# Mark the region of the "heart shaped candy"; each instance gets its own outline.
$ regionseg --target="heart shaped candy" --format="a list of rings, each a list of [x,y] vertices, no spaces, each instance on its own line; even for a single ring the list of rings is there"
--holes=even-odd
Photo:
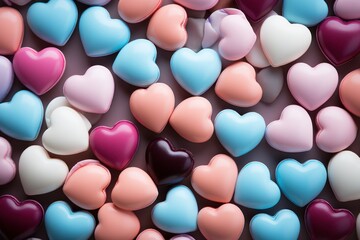
[[[223,154],[218,154],[212,158],[207,166],[199,166],[194,169],[191,179],[191,183],[194,189],[198,194],[207,199],[212,201],[225,203],[231,200],[234,192],[237,178],[238,170],[236,164],[234,160],[228,156]]]
[[[126,23],[119,19],[111,19],[108,11],[104,7],[94,6],[96,7],[91,7],[85,10],[81,16],[79,22],[79,29],[81,41],[85,50],[86,54],[90,57],[100,57],[110,55],[117,52],[129,42],[130,38],[130,31]]]
[[[176,4],[170,4],[164,6],[157,10],[150,20],[147,30],[147,38],[151,41],[156,45],[161,48],[168,51],[173,51],[180,48],[184,46],[187,40],[187,33],[185,28],[187,20],[187,14],[184,8]]]
[[[277,67],[285,65],[301,57],[307,50],[310,46],[312,40],[312,36],[310,30],[304,26],[300,24],[290,24],[287,19],[281,16],[275,15],[266,19],[263,24],[260,31],[260,39],[262,47],[266,56],[270,63],[273,67]]]
[[[338,84],[339,78],[337,71],[333,66],[327,63],[321,63],[313,68],[305,63],[295,63],[289,70],[287,76],[287,81],[289,89],[295,99],[303,106],[307,109],[311,111],[315,110],[328,100],[332,96],[336,89]]]
[[[75,204],[80,207],[84,209],[90,210],[94,210],[99,208],[105,204],[106,198],[106,187],[110,184],[111,180],[111,175],[108,169],[101,164],[95,160],[83,160],[74,165],[70,171],[66,179],[63,189],[64,194]]]
[[[323,189],[326,183],[327,178],[327,174],[325,166],[320,161],[316,160],[309,160],[302,164],[294,159],[285,159],[278,164],[276,170],[276,181],[282,192],[289,200],[299,207],[303,207],[315,198]]]
[[[211,49],[203,49],[196,53],[192,50],[188,48],[181,48],[174,53],[171,58],[170,63],[171,70],[173,75],[176,80],[180,85],[182,87],[192,95],[201,95],[205,92],[214,84],[221,72],[222,65],[221,60],[217,52]]]
[[[266,209],[270,208],[274,206],[279,202],[281,195],[279,187],[270,179],[270,174],[269,170],[266,165],[260,162],[253,161],[247,164],[243,167],[239,173],[237,180],[235,191],[234,200],[237,204],[244,206],[248,208],[257,209]]]
[[[146,19],[150,16],[161,6],[162,0],[121,0],[118,4],[118,12],[121,18],[130,23],[138,23]]]
[[[0,102],[6,97],[10,90],[13,84],[14,75],[13,71],[12,64],[6,57],[0,56],[0,75],[2,76],[0,79],[0,87],[1,85],[0,92]]]
[[[326,18],[328,14],[328,8],[327,4],[325,0],[304,0],[300,1],[294,0],[283,0],[283,16],[291,22],[299,23],[309,27],[316,25]]]
[[[156,83],[145,89],[140,89],[136,90],[131,94],[129,102],[131,112],[134,117],[138,121],[144,126],[152,131],[158,133],[162,132],[168,122],[173,111],[175,106],[175,97],[173,92],[171,88],[167,85],[163,83]]]
[[[229,203],[222,205],[216,209],[209,207],[202,208],[199,212],[198,217],[198,225],[200,231],[207,240],[216,240],[220,239],[225,240],[231,240],[240,239],[245,223],[244,215],[240,209],[234,204]]]
[[[335,16],[332,16],[325,19],[317,28],[316,37],[317,35],[317,41],[321,50],[325,56],[329,61],[335,65],[340,65],[346,63],[352,59],[360,53],[360,20],[355,20],[346,22]]]
[[[322,109],[319,113],[316,118],[316,123],[319,129],[320,129],[316,136],[316,143],[319,148],[324,151],[333,153],[342,151],[351,145],[355,141],[357,134],[358,127],[350,114],[342,108],[333,106]]]
[[[190,9],[199,11],[211,9],[213,7],[217,4],[219,0],[174,0],[174,2],[183,6]]]
[[[169,140],[162,138],[158,138],[149,143],[146,150],[146,162],[149,173],[157,185],[173,184],[181,182],[184,179],[190,174],[193,168],[194,162],[192,155],[189,151],[182,149],[176,150],[173,146]]]
[[[256,105],[260,100],[262,96],[262,90],[260,86],[256,81],[256,73],[254,68],[249,64],[245,62],[237,62],[227,67],[220,75],[215,87],[215,91],[216,95],[225,101],[233,105],[241,107],[248,107]]]
[[[171,238],[170,240],[195,240],[193,237],[187,234],[179,234],[181,235],[177,235]]]
[[[79,2],[84,3],[82,4],[93,5],[105,5],[111,1],[112,0],[76,0]]]
[[[14,179],[16,172],[16,166],[14,162],[11,157],[12,151],[12,149],[10,143],[4,138],[0,137],[0,185],[2,185],[6,184],[10,182]]]
[[[95,239],[100,240],[106,240],[129,239],[134,239],[140,231],[140,222],[137,216],[133,212],[127,211],[117,208],[113,203],[107,203],[101,207],[98,213],[98,218],[99,222],[96,228],[94,233]]]
[[[355,0],[336,0],[333,7],[334,9],[335,14],[343,19],[348,20],[356,19],[360,19],[360,2]]]
[[[52,153],[59,155],[70,155],[75,154],[86,151],[89,146],[89,136],[88,131],[83,119],[80,114],[71,108],[67,107],[59,107],[52,112],[50,119],[50,125],[48,129],[43,133],[42,140],[43,145],[45,149]]]
[[[37,201],[33,200],[26,200],[20,203],[13,195],[4,195],[0,197],[0,232],[2,236],[6,239],[10,239],[17,240],[25,239],[35,234],[43,219],[44,211],[41,205]]]
[[[71,105],[80,110],[87,112],[101,114],[106,113],[109,109],[111,105],[113,99],[115,88],[114,80],[112,75],[110,71],[105,67],[98,65],[96,65],[89,68],[83,76],[75,75],[68,78],[64,84],[63,89],[64,96],[65,96]]]
[[[22,153],[19,159],[19,173],[22,185],[26,194],[29,195],[37,195],[46,193],[54,191],[62,186],[66,178],[69,171],[68,167],[65,162],[59,159],[51,159],[45,149],[40,146],[34,145],[25,149]]]
[[[58,83],[62,76],[65,70],[66,62],[65,56],[63,54],[59,49],[50,47],[44,49],[39,52],[31,48],[27,47],[23,47],[16,52],[13,59],[13,65],[14,71],[19,80],[29,89],[38,95],[42,95],[50,90]]]
[[[170,118],[170,125],[174,128],[177,133],[190,142],[199,143],[205,142],[209,140],[213,134],[214,128],[212,121],[211,122],[212,108],[211,103],[206,99],[202,97],[191,97],[182,101],[175,109]]]
[[[40,131],[41,126],[44,113],[43,105],[41,100],[37,96],[30,92],[26,90],[22,90],[15,93],[15,94],[10,102],[2,103],[0,105],[0,131],[13,138],[25,141],[32,141],[36,139]]]
[[[157,82],[160,77],[160,70],[156,63],[157,52],[156,48],[154,44],[148,40],[144,39],[138,39],[131,42],[124,46],[119,53],[116,58],[113,64],[112,68],[115,74],[120,78],[126,82],[132,85],[140,87],[145,87]]]
[[[273,216],[263,213],[258,214],[253,217],[250,222],[250,232],[253,239],[266,240],[264,239],[270,240],[289,239],[287,240],[298,239],[300,232],[300,223],[299,219],[296,214],[292,210],[284,209],[279,211]]]
[[[277,0],[236,0],[236,3],[240,10],[241,9],[245,14],[245,15],[255,22],[259,21],[261,19],[271,11],[279,1]]]
[[[356,221],[356,228],[358,240],[360,237],[360,216],[359,218],[360,215],[358,215]]]
[[[77,21],[78,16],[78,12],[76,4],[73,0],[51,0],[46,3],[41,2],[37,2],[31,5],[28,10],[27,15],[27,21],[31,30],[40,38],[45,41],[58,46],[64,46],[68,41],[72,34],[75,29]]]
[[[19,11],[13,8],[7,7],[0,7],[0,26],[1,24],[0,33],[1,38],[0,41],[0,55],[11,55],[15,53],[20,47],[22,43],[24,34],[24,27],[23,18]]]
[[[345,202],[360,199],[360,185],[357,183],[360,183],[360,177],[358,173],[360,170],[360,160],[357,154],[353,152],[349,151],[342,151],[331,158],[331,159],[328,165],[328,177],[330,185],[338,201]]]
[[[342,104],[344,105],[346,109],[355,115],[359,117],[360,115],[360,97],[357,90],[358,89],[360,88],[360,69],[355,69],[357,70],[352,71],[345,76],[341,81],[339,89],[339,93]]]
[[[81,211],[73,212],[70,207],[66,202],[62,201],[57,201],[49,205],[46,211],[45,216],[45,225],[47,233],[50,239],[54,240],[73,239],[85,240],[90,238],[95,228],[96,223],[94,217],[90,213],[85,211]]]
[[[265,136],[267,141],[269,145],[278,150],[285,152],[303,152],[308,151],[312,148],[313,144],[313,128],[311,119],[309,115],[306,110],[299,106],[295,105],[289,105],[283,110],[281,114],[280,119],[272,122],[267,126]]]
[[[261,101],[269,104],[274,102],[280,94],[282,90],[284,83],[284,76],[282,68],[275,68],[269,67],[259,71],[257,74],[256,79],[258,83],[262,89],[263,94],[262,95]]]
[[[139,168],[131,167],[127,168],[121,172],[111,194],[111,198],[114,204],[118,207],[125,210],[134,211],[142,209],[147,207],[151,205],[156,199],[158,195],[158,191],[156,186],[150,177],[146,172]]]
[[[147,229],[143,231],[137,236],[136,240],[165,240],[165,239],[160,232],[154,229]]]
[[[185,233],[195,231],[197,228],[197,224],[198,208],[196,200],[193,194],[189,188],[183,185],[180,185],[173,188],[168,192],[166,196],[166,200],[155,205],[152,211],[152,220],[155,225],[162,230],[173,233]]]
[[[117,170],[123,170],[130,162],[133,158],[137,150],[139,143],[139,133],[137,127],[133,123],[129,121],[124,120],[118,122],[111,128],[104,126],[100,126],[96,128],[91,132],[90,137],[90,145],[93,152],[98,159],[106,165]]]
[[[263,118],[260,114],[253,112],[246,113],[242,116],[235,111],[230,109],[226,109],[217,114],[215,121],[215,131],[218,138],[220,142],[234,157],[238,157],[243,155],[249,152],[255,148],[260,142],[263,138],[265,133],[266,126],[265,122]]]
[[[317,199],[312,202],[307,206],[304,217],[305,221],[306,229],[311,239],[338,239],[340,240],[347,239],[350,234],[354,231],[355,227],[355,218],[353,214],[349,211],[345,209],[335,209],[326,201],[322,199]]]

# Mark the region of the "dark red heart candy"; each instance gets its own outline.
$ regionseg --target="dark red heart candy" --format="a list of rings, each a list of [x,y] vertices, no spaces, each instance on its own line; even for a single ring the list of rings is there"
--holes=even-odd
[[[236,0],[237,5],[239,9],[243,11],[245,15],[253,21],[256,22],[260,20],[272,10],[279,1],[280,0]]]
[[[305,214],[305,223],[307,231],[309,235],[312,240],[344,240],[354,231],[355,227],[355,219],[352,213],[345,209],[334,209],[327,201],[320,199],[316,199],[309,204],[306,209]]]
[[[147,147],[146,154],[146,161],[148,170],[151,177],[152,177],[156,184],[161,185],[173,184],[181,182],[185,178],[190,174],[192,170],[194,165],[194,161],[192,155],[189,151],[183,149],[175,150],[170,141],[166,139],[162,138],[158,138],[149,143]]]
[[[20,203],[14,196],[8,195],[4,195],[0,197],[0,238],[3,239],[21,240],[31,236],[34,234],[41,223],[43,219],[44,211],[41,205],[37,201],[31,200],[27,200]]]

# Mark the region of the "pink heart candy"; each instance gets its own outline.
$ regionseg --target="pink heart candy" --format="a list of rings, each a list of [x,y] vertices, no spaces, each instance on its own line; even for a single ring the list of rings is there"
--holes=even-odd
[[[323,104],[332,96],[336,89],[338,84],[339,78],[337,71],[333,66],[327,63],[323,63],[319,64],[313,68],[308,65],[304,63],[297,63],[290,68],[288,72],[287,79],[288,87],[293,96],[302,106],[311,111],[315,110]]]
[[[111,128],[104,126],[100,126],[96,128],[91,132],[90,137],[90,145],[93,152],[98,159],[102,162],[108,166],[113,168],[117,170],[121,170],[125,168],[130,162],[135,154],[139,144],[139,133],[136,126],[130,121],[123,120],[118,122]]]
[[[87,112],[101,114],[106,113],[109,109],[111,105],[113,98],[115,89],[114,84],[114,80],[112,75],[110,71],[105,67],[98,65],[89,68],[83,76],[75,75],[67,79],[64,85],[63,90],[64,95],[67,99],[71,105],[80,110]]]
[[[66,196],[75,204],[80,207],[84,209],[91,210],[97,209],[104,205],[106,198],[106,189],[111,181],[111,175],[108,169],[101,164],[95,160],[84,160],[77,163],[70,171],[66,179],[63,187],[63,191]]]
[[[160,232],[154,229],[147,229],[143,231],[137,236],[136,240],[165,240],[165,239]]]
[[[11,147],[10,143],[4,138],[0,137],[0,185],[3,185],[8,183],[14,179],[16,172],[16,166],[14,162],[11,157],[12,150]]]
[[[66,62],[65,56],[63,54],[59,49],[51,47],[43,49],[39,52],[31,48],[27,47],[22,47],[24,48],[19,49],[14,56],[13,63],[14,72],[18,78],[25,86],[38,95],[43,95],[54,87],[58,82],[61,78],[65,70]]]
[[[187,8],[200,11],[203,10],[207,10],[213,7],[217,4],[219,0],[174,0],[174,2],[179,4]]]
[[[332,153],[341,151],[345,149],[351,145],[355,141],[357,134],[358,129],[356,123],[348,112],[341,108],[333,106],[322,109],[318,114],[316,118],[316,123],[320,130],[319,131],[316,136],[316,143],[319,148],[324,151]]]
[[[297,105],[288,105],[282,112],[279,120],[274,121],[270,123],[267,127],[265,136],[268,143],[274,148],[281,151],[286,152],[303,152],[308,151],[312,148],[313,144],[313,128],[311,119],[309,115],[304,108]]]
[[[344,19],[349,20],[360,19],[360,1],[356,0],[336,0],[334,4],[334,11],[336,15]]]

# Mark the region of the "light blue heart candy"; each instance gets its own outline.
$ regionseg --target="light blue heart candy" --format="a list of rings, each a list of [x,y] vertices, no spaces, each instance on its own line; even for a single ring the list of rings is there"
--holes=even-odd
[[[46,3],[38,2],[31,5],[27,13],[27,21],[32,31],[40,38],[48,42],[58,46],[64,46],[67,42],[71,36],[75,28],[77,22],[78,16],[78,11],[76,5],[73,0],[51,0]]]
[[[283,16],[291,22],[302,24],[309,27],[316,25],[326,18],[328,14],[328,6],[324,0],[283,0]]]
[[[122,48],[115,60],[113,64],[112,68],[116,75],[126,82],[132,85],[140,87],[145,87],[150,85],[154,83],[159,80],[160,74],[160,70],[156,63],[157,51],[155,45],[151,41],[144,39],[138,39],[129,43]]]
[[[265,209],[270,208],[274,206],[279,202],[281,195],[280,190],[276,183],[271,180],[270,175],[269,169],[263,163],[254,161],[247,164],[243,167],[239,173],[237,180],[235,191],[234,200],[237,204],[250,208],[257,209]]]
[[[217,52],[211,49],[203,49],[197,53],[192,50],[188,48],[181,48],[175,52],[171,58],[170,65],[172,73],[177,82],[188,92],[193,95],[200,95],[207,91],[216,81],[219,76],[221,72],[222,65],[221,60]]]
[[[13,138],[20,140],[28,141],[32,141],[36,139],[38,135],[43,121],[44,111],[42,102],[38,96],[29,91],[25,90],[21,90],[15,94],[10,102],[5,102],[0,104],[0,131]]]
[[[303,207],[311,201],[318,196],[318,195],[323,189],[326,183],[327,177],[327,172],[325,166],[320,161],[316,160],[309,160],[302,164],[297,161],[293,159],[285,159],[279,163],[276,169],[276,180],[280,188],[285,196],[292,202],[298,206]]]
[[[255,215],[250,222],[250,229],[251,235],[254,240],[297,240],[300,232],[300,222],[296,214],[292,210],[284,209],[277,212],[275,216],[271,216],[263,213]]]
[[[111,19],[109,12],[105,8],[97,6],[86,9],[80,18],[79,23],[79,27],[80,37],[84,48],[87,55],[91,57],[100,57],[109,55],[114,53],[118,51],[128,43],[130,39],[130,30],[126,23],[119,19]]]
[[[266,128],[265,122],[263,118],[260,114],[253,112],[246,113],[242,116],[235,111],[230,109],[226,109],[217,114],[215,121],[215,131],[217,136],[219,140],[226,150],[230,152],[234,157],[238,157],[247,153],[253,149],[260,143],[264,136]]]
[[[195,231],[197,228],[197,222],[198,208],[196,200],[191,190],[187,187],[183,185],[180,185],[173,188],[167,193],[166,200],[162,202],[155,205],[152,212],[152,220],[155,225],[159,228],[165,231],[173,233],[185,233]]]
[[[95,228],[96,224],[95,220],[92,214],[84,211],[72,212],[72,211],[67,203],[62,201],[58,201],[51,204],[46,211],[45,216],[45,225],[48,236],[50,240],[62,240],[67,239],[86,240],[90,238]]]

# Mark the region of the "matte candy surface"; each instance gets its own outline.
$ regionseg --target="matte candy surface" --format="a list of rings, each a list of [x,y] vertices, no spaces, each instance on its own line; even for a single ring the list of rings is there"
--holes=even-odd
[[[355,0],[336,0],[334,4],[334,11],[336,15],[346,20],[359,19],[360,19],[360,2]]]

